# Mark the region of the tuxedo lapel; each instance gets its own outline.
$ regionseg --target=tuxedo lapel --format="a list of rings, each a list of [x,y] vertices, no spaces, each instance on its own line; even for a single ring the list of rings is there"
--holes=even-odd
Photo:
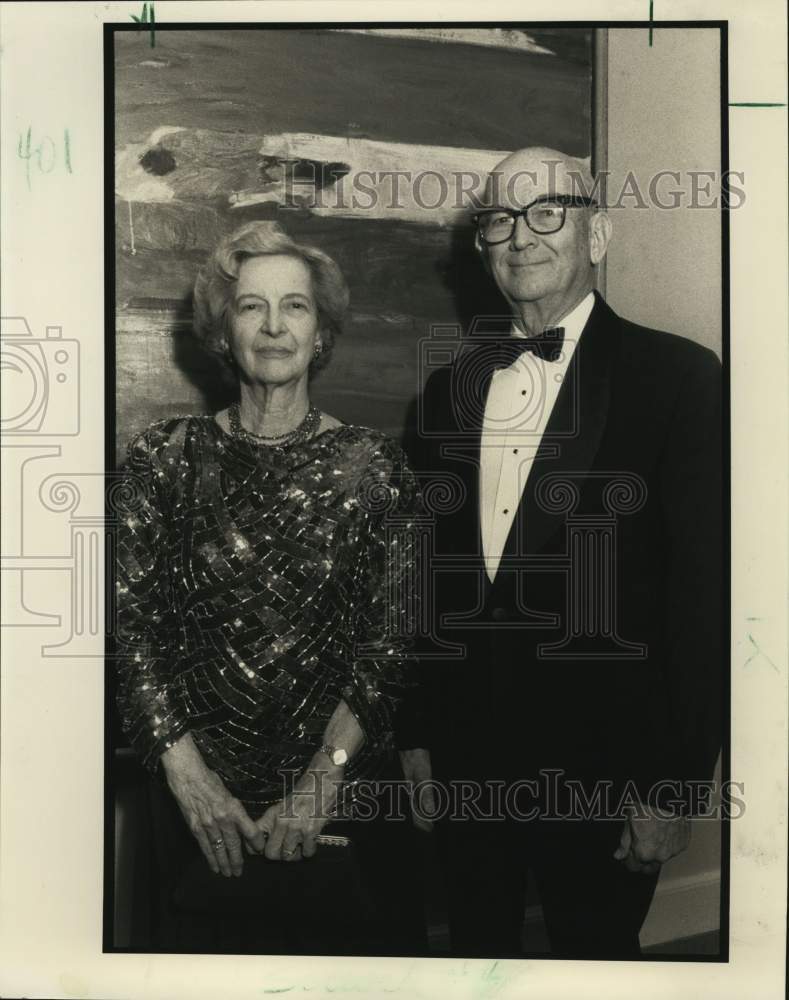
[[[452,515],[444,519],[443,548],[458,558],[463,567],[455,576],[451,589],[455,604],[454,610],[468,613],[484,604],[489,587],[489,580],[484,568],[480,521],[480,461],[481,439],[486,400],[493,371],[495,355],[489,340],[484,337],[469,339],[453,365],[445,404],[450,415],[447,434],[440,446],[441,467],[450,471],[461,480],[463,487],[463,501]]]
[[[546,511],[537,494],[541,480],[547,475],[565,477],[576,484],[591,467],[597,453],[607,421],[610,396],[610,373],[612,353],[619,329],[618,319],[599,294],[595,292],[595,304],[577,346],[538,449],[505,550],[511,555],[514,542],[520,552],[537,553],[565,522],[565,513]]]
[[[442,446],[443,457],[457,460],[456,470],[463,482],[465,490],[465,500],[459,513],[462,523],[458,524],[458,540],[463,539],[473,553],[481,556],[479,467],[482,429],[486,399],[494,367],[489,343],[482,339],[468,346],[456,362],[452,375],[451,405],[453,413],[454,436]]]

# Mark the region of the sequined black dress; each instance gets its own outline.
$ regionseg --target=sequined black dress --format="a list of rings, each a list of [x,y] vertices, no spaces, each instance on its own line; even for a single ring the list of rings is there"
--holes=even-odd
[[[226,433],[211,416],[197,416],[157,422],[130,444],[124,487],[125,510],[118,528],[118,702],[125,732],[149,768],[155,770],[160,755],[188,730],[208,763],[255,818],[283,796],[283,774],[299,774],[320,745],[326,724],[341,698],[347,702],[365,732],[365,743],[346,768],[346,788],[351,794],[361,779],[374,778],[393,747],[396,709],[415,683],[405,641],[413,571],[412,519],[418,513],[419,493],[399,447],[378,431],[344,424],[288,448],[272,449]]]

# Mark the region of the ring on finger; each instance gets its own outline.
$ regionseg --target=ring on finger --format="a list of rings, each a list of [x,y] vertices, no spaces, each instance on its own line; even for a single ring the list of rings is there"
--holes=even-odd
[[[219,850],[224,844],[224,840],[222,837],[218,837],[212,841],[212,846],[215,850]]]

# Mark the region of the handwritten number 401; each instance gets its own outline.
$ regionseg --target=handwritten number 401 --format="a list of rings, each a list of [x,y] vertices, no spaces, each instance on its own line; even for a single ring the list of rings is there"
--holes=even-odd
[[[35,146],[33,142],[32,127],[29,127],[25,134],[20,134],[18,144],[18,157],[25,162],[27,185],[31,187],[31,168],[33,164],[40,173],[46,174],[51,173],[60,160],[67,173],[73,173],[71,158],[71,144],[68,128],[63,131],[62,146],[49,136],[44,136]]]

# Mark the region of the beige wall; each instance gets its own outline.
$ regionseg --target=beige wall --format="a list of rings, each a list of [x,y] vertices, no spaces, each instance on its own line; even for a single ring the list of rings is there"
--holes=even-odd
[[[662,202],[671,202],[671,188],[690,194],[692,182],[687,171],[720,171],[720,109],[719,34],[718,29],[655,30],[653,45],[650,49],[646,30],[622,29],[608,32],[608,139],[609,199],[614,201],[629,170],[633,170],[646,197],[651,177],[659,170],[681,171],[680,185],[667,177],[658,188]],[[716,209],[635,209],[633,198],[625,198],[623,208],[611,209],[615,235],[608,253],[607,299],[616,311],[635,322],[680,334],[713,348],[720,355],[721,331],[721,245],[720,212]],[[703,203],[711,201],[711,196],[698,196]]]
[[[659,189],[662,201],[669,201],[669,187],[690,194],[692,181],[687,171],[720,170],[720,55],[718,30],[655,30],[653,46],[649,48],[647,32],[634,28],[608,31],[607,86],[607,158],[609,203],[615,201],[628,172],[632,170],[647,198],[650,179],[658,170],[681,171],[681,183],[663,181]],[[718,209],[634,209],[634,199],[626,198],[623,208],[610,209],[615,231],[607,261],[606,298],[615,310],[632,321],[686,336],[721,353],[721,223]],[[714,821],[695,822],[690,850],[664,868],[655,901],[640,937],[644,946],[673,937],[701,933],[718,927],[719,911],[720,825]]]

